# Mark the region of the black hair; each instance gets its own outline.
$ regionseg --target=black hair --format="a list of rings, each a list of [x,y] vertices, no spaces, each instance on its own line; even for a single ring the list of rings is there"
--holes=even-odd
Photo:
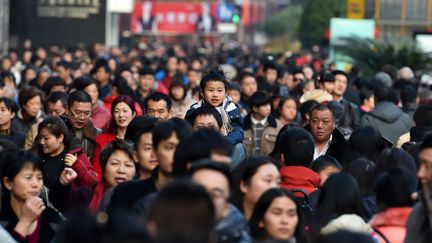
[[[373,185],[376,177],[375,172],[376,164],[370,160],[364,158],[360,158],[353,161],[344,168],[344,172],[348,173],[354,177],[358,184],[360,192],[361,197],[367,197],[373,195]]]
[[[225,75],[225,74],[220,68],[216,67],[217,68],[210,69],[202,78],[200,82],[200,87],[201,91],[204,91],[205,88],[207,83],[211,81],[219,81],[223,83],[226,91],[228,90],[228,86],[229,82]]]
[[[370,99],[373,95],[374,94],[372,89],[364,87],[360,89],[359,93],[360,99],[363,105],[364,100],[366,99]]]
[[[386,149],[381,152],[381,154],[376,162],[377,167],[376,168],[376,175],[378,175],[382,172],[394,167],[402,167],[406,169],[412,173],[415,174],[417,173],[417,167],[414,158],[407,152],[399,148],[394,148],[390,149]]]
[[[65,68],[66,69],[70,69],[72,68],[72,64],[69,62],[65,60],[61,60],[57,62],[56,65],[57,66],[61,66]]]
[[[34,145],[38,147],[38,149],[40,154],[42,154],[42,149],[39,141],[41,132],[44,129],[48,130],[51,134],[58,138],[62,135],[64,136],[63,141],[65,148],[69,148],[71,140],[72,139],[68,129],[65,123],[60,117],[54,116],[50,116],[46,118],[38,125],[38,134],[35,139],[36,144]]]
[[[76,90],[69,95],[68,100],[68,106],[69,108],[72,107],[73,103],[75,102],[90,103],[91,105],[92,101],[91,97],[89,94],[82,90]]]
[[[376,162],[382,150],[386,148],[386,144],[384,139],[381,135],[378,130],[370,126],[360,127],[355,129],[348,140],[349,150],[347,158],[348,163],[358,158],[363,157]]]
[[[423,138],[420,146],[420,151],[425,149],[429,149],[432,148],[432,133],[431,132],[427,133]]]
[[[184,176],[187,172],[187,167],[188,163],[193,163],[201,159],[210,158],[213,153],[221,154],[222,155],[231,156],[233,150],[233,146],[228,139],[223,136],[217,131],[210,129],[201,129],[190,134],[180,141],[174,154],[173,175],[176,176]]]
[[[297,110],[299,109],[299,105],[297,99],[291,96],[285,96],[283,97],[282,97],[278,105],[276,112],[276,117],[279,118],[281,114],[281,111],[285,103],[286,102],[292,100],[296,104]]]
[[[230,170],[228,166],[220,162],[209,159],[201,159],[192,164],[188,172],[189,175],[192,176],[197,172],[201,170],[205,170],[206,169],[216,171],[224,175],[228,182],[230,190],[231,190],[232,186],[232,178]]]
[[[346,77],[347,81],[349,80],[349,77],[347,73],[341,70],[335,70],[331,72],[334,77],[337,75],[342,75]]]
[[[278,167],[281,167],[280,162],[280,143],[283,133],[287,131],[289,129],[293,127],[299,127],[298,124],[294,123],[290,123],[285,125],[280,129],[276,138],[272,152],[268,155],[275,161],[278,162]]]
[[[417,91],[414,87],[410,85],[407,85],[403,87],[400,94],[400,97],[403,104],[415,102],[417,97]]]
[[[48,102],[53,103],[58,103],[56,102],[60,101],[64,107],[67,107],[68,97],[67,93],[58,91],[55,91],[50,94],[47,99],[47,104]]]
[[[330,70],[324,70],[319,74],[317,82],[318,81],[320,83],[329,82],[333,82],[335,81],[334,76],[331,72]]]
[[[25,167],[29,165],[35,170],[43,171],[43,163],[41,159],[30,151],[26,151],[22,149],[10,149],[12,150],[2,151],[3,156],[1,163],[1,178],[2,182],[6,178],[11,182],[21,170]],[[10,193],[4,185],[2,188],[2,202],[6,204],[10,203],[9,198],[10,200]]]
[[[374,187],[375,194],[376,196],[377,204],[382,207],[381,210],[394,207],[409,207],[413,206],[414,202],[411,196],[416,191],[417,187],[417,179],[416,175],[405,169],[401,167],[394,167],[380,174],[376,180]]]
[[[330,243],[341,242],[360,243],[375,243],[375,241],[370,235],[361,233],[354,232],[346,230],[338,230],[338,231],[328,234],[320,234],[316,240],[315,243]]]
[[[92,68],[92,73],[96,73],[100,68],[103,68],[107,73],[112,74],[113,72],[113,71],[108,64],[108,61],[104,59],[100,58],[102,59],[97,60],[95,64],[93,70]]]
[[[155,71],[150,67],[146,66],[142,68],[139,71],[139,76],[149,75],[153,76],[155,75]]]
[[[313,115],[311,114],[315,111],[326,111],[326,110],[330,111],[333,117],[333,118],[335,121],[335,123],[337,118],[334,110],[333,108],[332,110],[332,104],[331,106],[328,102],[327,104],[319,104],[315,106],[311,109],[310,114]]]
[[[232,196],[232,202],[238,209],[243,210],[243,194],[240,190],[240,185],[242,181],[248,185],[250,185],[252,179],[259,169],[261,167],[265,165],[270,164],[274,165],[278,167],[270,157],[264,156],[249,156],[242,161],[238,167],[234,170],[232,174],[233,178],[233,188],[234,190]]]
[[[124,140],[114,140],[110,142],[100,151],[100,163],[103,175],[105,173],[105,169],[108,161],[111,155],[116,151],[121,151],[127,154],[131,161],[134,161],[133,149],[132,144]],[[135,171],[137,169],[135,164],[134,162],[135,167]]]
[[[137,147],[142,134],[148,133],[152,133],[153,129],[156,125],[157,119],[146,115],[140,115],[142,116],[137,116],[133,118],[126,129],[125,136],[125,140],[129,140],[133,142],[134,144],[134,149],[137,150]]]
[[[302,119],[304,121],[308,120],[307,119],[306,115],[311,113],[311,111],[313,108],[314,107],[320,103],[315,100],[310,100],[301,104],[299,108],[299,112],[301,113]]]
[[[357,183],[353,177],[346,173],[337,173],[339,174],[334,174],[329,177],[322,188],[318,200],[318,204],[316,213],[311,225],[312,235],[319,233],[322,227],[324,227],[331,220],[344,214],[355,214],[363,218],[363,209],[359,189]]]
[[[240,85],[236,82],[231,82],[230,84],[229,82],[228,89],[229,90],[234,90],[239,92],[240,93],[241,93],[241,89]]]
[[[16,79],[14,74],[10,71],[3,71],[1,72],[0,73],[0,79],[3,84],[5,83],[4,80],[4,79],[8,78],[12,80],[12,81],[15,85],[16,87]],[[0,86],[1,87],[5,86],[3,85],[4,86]]]
[[[120,76],[116,76],[111,82],[110,80],[110,86],[117,89],[117,91],[119,94],[120,95],[124,95],[129,96],[133,98],[135,98],[135,93],[129,85],[126,79]]]
[[[259,107],[263,105],[270,104],[271,104],[271,96],[267,95],[265,92],[261,91],[257,91],[250,97],[249,102],[249,104],[252,109],[255,105],[255,107]]]
[[[94,80],[90,78],[86,77],[82,77],[75,79],[73,82],[72,87],[76,89],[77,90],[83,90],[87,87],[93,84],[97,86],[95,87],[99,87],[99,83]]]
[[[279,150],[284,157],[284,161],[282,161],[284,166],[300,166],[309,167],[313,159],[315,144],[314,140],[312,136],[309,132],[302,128],[289,128],[282,136],[279,145]]]
[[[282,197],[286,197],[292,200],[296,204],[296,208],[298,220],[293,236],[298,242],[302,242],[305,238],[303,231],[303,223],[301,211],[294,194],[287,190],[282,188],[271,188],[262,194],[255,206],[248,224],[249,224],[250,233],[252,238],[257,241],[261,240],[265,240],[269,237],[267,233],[263,227],[260,227],[260,224],[263,220],[266,213],[269,209],[273,201],[277,198]]]
[[[49,77],[45,82],[42,87],[42,89],[46,95],[49,95],[51,93],[51,89],[55,86],[65,86],[66,84],[64,80],[62,78],[53,76],[54,77]]]
[[[318,173],[327,168],[328,167],[334,167],[340,170],[344,169],[343,168],[341,164],[333,157],[329,155],[321,155],[312,162],[309,168],[317,173]]]
[[[24,107],[30,99],[35,98],[33,97],[39,96],[41,100],[42,104],[44,100],[44,96],[43,94],[38,88],[30,86],[27,86],[20,90],[18,100],[20,107]]]
[[[381,84],[376,84],[373,91],[376,102],[377,101],[376,103],[383,101],[390,101],[394,102],[394,96],[396,92],[391,88]]]
[[[266,61],[263,66],[263,71],[265,72],[270,69],[272,70],[276,70],[279,74],[279,70],[276,63],[272,61]]]
[[[147,112],[148,106],[148,101],[150,100],[155,101],[157,102],[162,100],[166,102],[168,111],[170,111],[172,107],[172,102],[169,96],[166,95],[162,93],[158,92],[154,92],[149,96],[147,97],[145,105],[145,109]]]
[[[185,137],[192,132],[192,128],[189,123],[188,124],[185,120],[178,118],[172,118],[172,119],[165,121],[164,121],[160,123],[155,126],[152,133],[153,137],[152,136],[153,147],[157,149],[157,147],[162,140],[166,140],[167,139],[174,133],[175,133],[180,142],[184,137]]]
[[[241,85],[244,79],[248,77],[252,77],[252,78],[256,79],[253,73],[249,72],[243,72],[239,74],[239,76],[238,81],[240,85]]]
[[[174,183],[170,183],[162,188],[150,205],[148,212],[147,221],[155,224],[157,231],[156,239],[161,240],[165,238],[175,239],[176,242],[186,242],[193,243],[208,242],[210,233],[214,227],[215,221],[215,211],[213,202],[206,190],[203,186],[187,181],[177,181]]]
[[[415,112],[414,111],[413,119],[415,123],[416,127],[425,127],[432,126],[432,105],[426,104],[425,105],[421,105],[417,108]]]
[[[223,125],[223,120],[221,114],[213,107],[209,105],[203,105],[192,111],[189,117],[185,118],[192,126],[193,126],[197,117],[202,116],[213,116],[215,119],[218,125],[219,130]]]
[[[184,92],[183,93],[183,97],[182,95],[181,100],[177,100],[179,101],[184,100],[188,93],[188,88],[184,83],[181,77],[175,78],[174,78],[172,82],[170,87],[169,88],[169,97],[173,100],[175,100],[173,95],[172,90],[174,87],[180,87],[182,88]]]
[[[19,109],[16,103],[12,100],[6,97],[0,97],[0,103],[4,103],[7,108],[11,113],[15,113],[15,114],[17,113]]]

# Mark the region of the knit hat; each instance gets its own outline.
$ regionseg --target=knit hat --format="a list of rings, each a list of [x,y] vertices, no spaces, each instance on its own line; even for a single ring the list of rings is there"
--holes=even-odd
[[[375,80],[380,83],[387,87],[392,87],[393,83],[391,78],[387,73],[383,72],[380,72],[375,75],[374,80]]]

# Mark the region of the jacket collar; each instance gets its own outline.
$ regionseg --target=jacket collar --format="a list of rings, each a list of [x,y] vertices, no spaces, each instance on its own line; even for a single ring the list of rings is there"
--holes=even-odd
[[[251,117],[252,113],[249,113],[244,119],[244,130],[248,130],[252,129],[252,122]],[[268,125],[274,128],[278,127],[277,126],[277,123],[275,118],[273,117],[275,116],[270,115],[267,119]]]

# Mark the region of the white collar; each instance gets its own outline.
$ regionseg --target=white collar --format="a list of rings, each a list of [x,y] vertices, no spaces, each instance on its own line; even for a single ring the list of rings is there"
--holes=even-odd
[[[261,125],[265,126],[266,122],[267,124],[268,117],[266,117],[263,119],[259,121],[252,116],[254,115],[251,115],[251,120],[253,125],[261,124]]]

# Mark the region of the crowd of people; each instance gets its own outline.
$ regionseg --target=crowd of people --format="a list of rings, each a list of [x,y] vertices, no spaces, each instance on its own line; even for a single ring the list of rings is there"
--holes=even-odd
[[[69,49],[56,46],[34,48],[28,40],[22,49],[1,58],[0,89],[0,168],[1,181],[0,242],[182,242],[186,243],[215,242],[307,242],[381,242],[427,243],[432,239],[432,91],[432,77],[415,72],[408,67],[385,66],[372,77],[364,76],[358,68],[338,70],[317,53],[304,53],[300,55],[269,55],[261,50],[241,45],[204,46],[157,44],[132,49],[108,48],[96,43],[91,49]]]

